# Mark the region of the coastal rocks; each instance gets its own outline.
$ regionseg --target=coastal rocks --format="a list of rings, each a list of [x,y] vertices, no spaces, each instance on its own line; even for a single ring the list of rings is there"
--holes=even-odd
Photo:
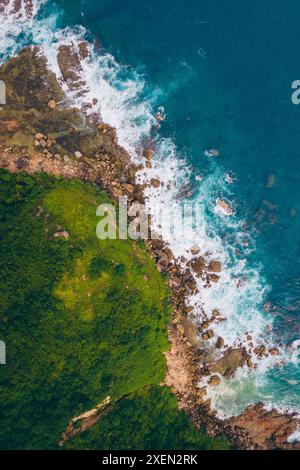
[[[215,204],[215,211],[219,213],[221,213],[227,216],[229,216],[233,214],[233,209],[228,202],[223,199],[217,198]]]
[[[160,180],[157,178],[152,178],[150,182],[151,186],[154,188],[159,188],[161,184]]]
[[[210,261],[210,262],[208,266],[208,271],[213,272],[221,272],[221,265],[220,261]]]
[[[255,355],[259,358],[261,358],[266,354],[267,350],[266,346],[262,345],[261,346],[255,347],[253,351]]]
[[[83,48],[83,42],[79,51],[74,44],[61,45],[58,50],[57,59],[61,72],[65,82],[71,91],[78,91],[83,89],[86,84],[81,75],[83,71],[81,63],[81,60],[86,57],[87,50]]]
[[[237,369],[245,364],[247,359],[251,357],[244,348],[243,349],[233,348],[229,348],[220,359],[216,360],[211,363],[207,365],[209,371],[212,372],[218,373],[226,378],[232,377]]]
[[[209,385],[214,387],[219,385],[221,382],[221,380],[219,376],[217,375],[213,375],[209,378],[208,383]]]
[[[205,258],[201,256],[193,260],[188,264],[196,274],[198,277],[202,275],[204,271],[205,267]]]
[[[215,148],[211,148],[213,149],[209,149],[204,151],[204,155],[210,157],[218,157],[220,154],[219,150]]]
[[[257,446],[262,449],[285,449],[287,450],[296,449],[300,450],[300,442],[289,442],[289,438],[298,428],[300,421],[294,414],[282,414],[275,410],[267,411],[264,407],[263,403],[259,403],[255,405],[250,405],[240,416],[226,420],[226,424],[234,432],[238,431],[238,429],[246,430],[248,435]]]
[[[200,249],[198,245],[194,245],[190,250],[193,256],[197,255],[198,253],[199,255]]]
[[[22,17],[23,19],[28,18],[28,19],[32,18],[34,10],[34,4],[32,0],[0,0],[0,13],[4,12],[6,7],[10,7],[10,14],[17,15],[18,18]]]
[[[147,160],[151,160],[153,158],[154,152],[152,149],[144,149],[143,154],[143,155]]]
[[[47,62],[45,58],[41,56],[37,47],[29,47],[20,52],[18,56],[12,58],[0,67],[0,80],[4,81],[6,85],[6,106],[10,106],[23,112],[32,109],[40,110],[46,107],[50,100],[55,100],[57,103],[63,99],[63,93],[57,81],[55,74],[47,68]]]
[[[217,349],[222,349],[224,346],[224,340],[223,338],[219,336],[217,339],[216,344],[217,345],[215,345]]]
[[[213,336],[214,338],[214,333],[212,329],[210,329],[208,330],[202,334],[202,339],[206,341],[212,338]]]

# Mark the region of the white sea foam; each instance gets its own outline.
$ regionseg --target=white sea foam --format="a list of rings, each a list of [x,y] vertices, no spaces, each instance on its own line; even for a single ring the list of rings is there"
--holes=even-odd
[[[226,320],[214,325],[215,334],[223,337],[226,345],[236,347],[243,345],[249,349],[245,334],[250,334],[254,345],[265,343],[272,347],[274,341],[272,337],[272,318],[261,308],[269,288],[263,278],[261,266],[250,267],[247,262],[247,253],[254,249],[253,241],[244,230],[242,222],[235,214],[229,217],[214,213],[216,197],[226,198],[232,205],[230,189],[218,164],[214,163],[215,169],[210,176],[192,185],[192,171],[172,140],[160,138],[156,132],[152,168],[139,171],[138,182],[150,184],[145,190],[146,205],[153,218],[153,224],[156,231],[161,232],[158,215],[161,205],[169,207],[177,200],[184,200],[184,194],[193,188],[194,194],[187,199],[199,203],[205,216],[200,232],[195,234],[192,218],[188,219],[185,240],[167,232],[161,233],[177,258],[183,256],[188,262],[192,257],[190,247],[196,244],[200,247],[201,253],[212,260],[220,260],[222,264],[220,280],[209,288],[205,287],[205,282],[197,278],[199,293],[190,296],[188,303],[193,306],[199,322],[212,316],[213,310],[217,309]],[[56,74],[69,100],[76,106],[81,107],[87,102],[95,104],[87,112],[100,114],[103,120],[116,129],[119,142],[136,162],[144,162],[141,151],[144,141],[148,140],[156,123],[154,106],[160,90],[153,90],[149,99],[142,99],[145,88],[144,78],[131,69],[119,65],[111,54],[99,52],[90,44],[90,56],[82,61],[82,76],[84,92],[79,97],[77,92],[69,89],[62,76],[57,61],[58,47],[62,44],[71,44],[76,50],[87,32],[82,27],[57,30],[55,16],[42,20],[34,20],[22,17],[17,19],[5,14],[0,44],[1,50],[7,53],[4,57],[16,52],[31,39],[32,43],[40,45],[50,67]],[[284,358],[286,354],[283,350],[281,357],[269,357],[259,361],[254,359],[257,369],[253,371],[246,368],[240,369],[236,377],[230,381],[222,379],[222,386],[209,390],[213,405],[224,415],[239,413],[250,402],[257,399],[268,401],[268,397],[259,395],[256,391],[260,382],[265,380],[265,371]],[[159,188],[150,187],[151,178],[159,178],[162,184]],[[226,230],[230,236],[229,241],[221,235]],[[35,2],[37,11],[42,2]],[[246,238],[250,243],[244,244]]]

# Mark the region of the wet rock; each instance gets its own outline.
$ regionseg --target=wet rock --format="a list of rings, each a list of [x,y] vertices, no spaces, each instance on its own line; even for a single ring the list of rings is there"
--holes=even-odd
[[[266,347],[264,345],[260,345],[262,346],[255,347],[253,351],[258,357],[262,357],[267,351]]]
[[[28,47],[0,67],[0,80],[4,81],[6,85],[6,94],[7,102],[6,107],[17,109],[23,112],[32,109],[40,110],[46,108],[49,100],[61,101],[63,98],[63,93],[57,81],[55,74],[48,69],[47,65],[47,61],[40,53],[39,48],[35,47]]]
[[[219,376],[218,375],[215,375],[211,376],[208,382],[209,385],[214,386],[218,386],[221,382],[221,380]]]
[[[246,363],[249,369],[250,367],[252,370],[253,366],[254,368],[252,360],[249,358],[247,358]]]
[[[131,194],[134,192],[134,186],[128,183],[124,184],[123,185],[124,190],[125,190]]]
[[[77,50],[74,45],[70,44],[61,45],[58,50],[57,59],[62,75],[68,87],[73,91],[83,89],[86,84],[85,83],[81,76],[83,70],[82,69],[81,61],[83,57]]]
[[[205,268],[205,261],[204,257],[201,256],[196,259],[191,261],[189,264],[195,273],[199,276],[201,276]]]
[[[152,178],[150,183],[152,187],[157,188],[159,188],[161,184],[160,180],[157,178]]]
[[[208,281],[210,281],[216,283],[219,281],[220,278],[221,277],[215,274],[209,274],[208,277]]]
[[[210,372],[216,372],[224,376],[228,377],[232,372],[234,375],[236,368],[237,370],[240,366],[241,361],[244,357],[245,359],[250,358],[245,349],[231,348],[227,349],[222,357],[208,365]]]
[[[191,251],[192,255],[196,255],[199,254],[200,250],[199,246],[195,245],[192,247],[191,246]]]
[[[284,449],[288,450],[295,449],[300,449],[300,442],[297,441],[293,443],[289,442],[288,439],[297,429],[300,423],[296,416],[292,414],[282,414],[276,410],[266,411],[262,402],[255,405],[251,405],[239,416],[226,420],[226,424],[235,432],[239,429],[246,431],[250,439],[258,446],[262,449],[267,449],[271,450],[280,449]]]
[[[229,203],[226,201],[222,199],[218,198],[215,203],[216,211],[219,212],[223,213],[224,215],[228,215],[228,216],[233,214],[233,210]]]
[[[209,265],[208,266],[208,271],[215,272],[221,272],[221,265],[220,261],[210,261]]]
[[[143,154],[143,156],[148,160],[150,160],[154,157],[153,156],[154,153],[152,149],[144,149]]]
[[[224,346],[224,340],[223,338],[219,336],[217,339],[216,344],[216,348],[219,349],[223,348]]]
[[[274,356],[277,355],[279,355],[279,351],[278,348],[271,348],[269,351],[270,354]]]

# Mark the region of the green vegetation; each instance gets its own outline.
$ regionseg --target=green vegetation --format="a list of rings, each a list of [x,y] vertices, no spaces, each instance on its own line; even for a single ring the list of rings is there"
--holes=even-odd
[[[228,441],[223,438],[208,438],[205,432],[196,430],[183,412],[179,411],[175,397],[167,387],[154,386],[144,390],[140,390],[126,399],[120,401],[108,415],[102,417],[100,422],[90,429],[69,441],[65,445],[67,449],[101,449],[110,450],[125,449],[134,450],[138,449],[155,450],[193,450],[197,449],[210,450],[214,449],[223,450],[228,449]]]
[[[76,181],[66,181],[43,176],[12,175],[0,170],[0,339],[6,342],[7,364],[0,366],[0,404],[1,410],[0,449],[57,449],[57,443],[70,420],[75,416],[94,407],[109,395],[116,404],[111,412],[90,430],[66,444],[86,448],[148,448],[161,448],[176,442],[178,447],[193,446],[209,446],[210,440],[194,430],[186,417],[178,412],[175,399],[168,389],[155,386],[163,381],[165,373],[165,358],[162,352],[168,349],[167,328],[170,312],[169,294],[164,277],[160,275],[141,243],[121,240],[109,240],[101,241],[96,238],[96,207],[101,203],[109,201],[107,195],[93,186]],[[70,235],[65,238],[56,234],[65,230]]]

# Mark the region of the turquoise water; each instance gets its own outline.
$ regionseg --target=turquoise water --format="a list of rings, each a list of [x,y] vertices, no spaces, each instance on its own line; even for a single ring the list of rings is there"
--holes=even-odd
[[[273,338],[285,348],[300,337],[300,281],[299,258],[300,198],[299,171],[300,149],[300,107],[291,103],[291,83],[300,77],[300,68],[298,56],[300,9],[299,1],[264,0],[257,2],[250,0],[153,0],[149,2],[129,0],[81,0],[49,2],[41,11],[40,18],[44,19],[54,12],[60,12],[55,28],[82,24],[88,31],[85,37],[96,44],[99,54],[109,50],[119,64],[127,65],[122,71],[124,81],[138,73],[145,83],[139,99],[150,102],[153,109],[164,105],[168,117],[160,133],[161,137],[171,138],[178,150],[178,158],[185,158],[192,167],[192,173],[202,174],[204,181],[213,181],[206,193],[207,198],[225,195],[233,201],[236,212],[234,229],[216,219],[208,210],[208,224],[223,241],[230,253],[231,262],[246,259],[249,267],[259,274],[258,288],[243,300],[249,311],[253,298],[263,317],[273,318]],[[263,369],[225,385],[222,396],[217,398],[217,404],[226,410],[237,411],[250,402],[261,399],[269,403],[300,409],[300,385],[298,360],[295,354],[284,366]],[[212,147],[219,149],[221,156],[213,161],[203,157],[204,150]],[[226,172],[235,175],[235,183],[229,186],[223,182]],[[242,237],[249,245],[242,249],[236,232],[237,227],[242,233]],[[272,303],[268,313],[262,309],[265,302]],[[202,194],[208,186],[204,184],[199,190]],[[23,43],[30,43],[30,38],[23,37]],[[262,297],[256,294],[264,290]]]

